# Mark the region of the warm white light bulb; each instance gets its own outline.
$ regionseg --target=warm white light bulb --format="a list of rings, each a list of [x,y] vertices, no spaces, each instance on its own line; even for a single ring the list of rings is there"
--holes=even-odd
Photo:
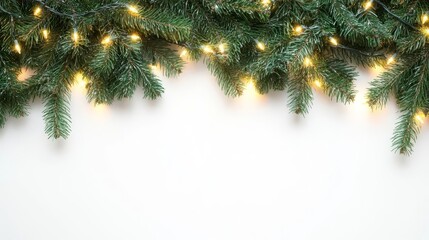
[[[14,40],[14,47],[15,51],[19,54],[21,54],[21,52],[22,50],[20,45],[18,41],[16,40]]]
[[[183,49],[180,54],[180,57],[183,58],[187,56],[188,54],[188,50],[187,49]]]
[[[128,11],[132,14],[134,15],[139,14],[139,10],[137,6],[133,5],[127,5]]]
[[[427,14],[423,14],[421,17],[421,24],[426,24],[429,20],[429,16]]]
[[[203,52],[208,54],[209,53],[213,53],[214,52],[212,48],[211,47],[207,45],[203,45],[202,48]]]
[[[139,41],[140,39],[141,41],[141,37],[137,34],[135,33],[131,35],[130,34],[130,39],[135,42]]]
[[[266,7],[267,7],[271,4],[271,0],[261,0],[261,4]]]
[[[305,57],[304,60],[303,64],[304,64],[305,67],[309,67],[313,65],[312,61],[309,57]]]
[[[40,17],[42,13],[42,10],[38,5],[35,9],[34,7],[33,15],[37,17]]]
[[[79,41],[79,36],[78,32],[76,28],[73,29],[72,40],[76,43],[80,42]]]
[[[81,72],[77,73],[76,72],[74,79],[75,82],[79,87],[84,88],[87,86],[88,82],[88,81]]]
[[[150,64],[149,67],[154,71],[158,69],[158,68],[157,64]]]
[[[222,55],[225,51],[225,44],[221,43],[222,44],[219,44],[218,48],[220,53],[222,53]]]
[[[300,35],[304,30],[304,28],[300,25],[296,25],[293,29],[294,34],[296,35]]]
[[[43,37],[46,41],[49,37],[49,31],[47,29],[43,29],[42,32]]]
[[[337,39],[333,37],[330,37],[329,39],[330,43],[334,46],[338,46],[338,44],[339,44]]]
[[[318,88],[322,88],[323,84],[323,82],[319,79],[317,79],[313,81],[314,86],[316,86]]]
[[[259,50],[264,51],[266,47],[264,43],[258,41],[256,45]]]
[[[395,62],[395,58],[393,54],[392,56],[389,57],[386,62],[387,64],[388,65],[393,64]]]
[[[373,0],[369,0],[363,4],[363,6],[365,10],[369,10],[372,6],[373,4]]]
[[[414,118],[415,122],[419,124],[420,125],[422,125],[424,123],[425,119],[426,116],[425,116],[424,112],[420,111],[419,111],[415,113]]]
[[[111,36],[107,36],[103,38],[101,42],[101,44],[107,47],[108,46],[112,43],[112,41]]]
[[[424,35],[429,36],[429,27],[425,27],[421,29],[421,30]]]

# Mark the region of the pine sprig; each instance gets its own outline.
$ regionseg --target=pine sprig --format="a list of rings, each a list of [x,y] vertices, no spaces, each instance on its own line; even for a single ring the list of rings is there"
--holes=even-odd
[[[139,0],[131,2],[127,0],[103,0],[99,1],[79,0],[70,1],[40,0],[5,0],[0,2],[0,127],[10,117],[20,117],[26,115],[29,102],[36,97],[43,98],[45,106],[44,115],[47,136],[55,138],[66,138],[71,131],[70,100],[70,89],[74,86],[76,73],[82,74],[88,100],[97,104],[109,104],[116,100],[132,97],[138,88],[142,88],[146,98],[155,99],[161,96],[164,90],[160,80],[153,72],[152,66],[158,66],[166,76],[175,76],[181,73],[184,63],[181,52],[187,53],[186,58],[196,60],[203,59],[226,95],[235,97],[241,95],[247,82],[252,80],[260,93],[267,93],[274,90],[286,90],[290,111],[305,115],[311,107],[314,87],[320,89],[333,100],[347,104],[353,101],[355,96],[354,81],[356,74],[354,64],[365,66],[383,65],[387,70],[371,84],[368,94],[368,102],[373,109],[385,106],[390,96],[394,95],[402,114],[396,126],[393,141],[394,149],[405,154],[411,153],[423,118],[429,112],[429,48],[428,44],[429,28],[429,2],[416,0],[388,1],[375,0],[364,3],[352,0],[254,0],[250,1],[240,0]],[[25,81],[17,81],[17,75],[22,67],[32,68],[36,74]]]
[[[46,123],[45,127],[45,131],[49,138],[56,138],[54,139],[62,138],[66,139],[69,135],[71,131],[71,120],[69,103],[70,99],[70,96],[68,92],[63,93],[54,93],[44,98],[45,109],[43,112],[43,117]]]

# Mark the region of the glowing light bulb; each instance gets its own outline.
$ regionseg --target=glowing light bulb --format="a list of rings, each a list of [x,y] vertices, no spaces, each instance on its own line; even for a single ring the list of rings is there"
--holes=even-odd
[[[21,52],[22,50],[20,45],[18,41],[16,40],[14,40],[14,47],[15,51],[19,54],[21,54]]]
[[[180,57],[183,58],[187,56],[188,54],[188,50],[187,49],[183,49],[180,54]]]
[[[148,65],[151,70],[155,73],[159,73],[160,67],[158,64],[154,63],[152,64],[150,64]]]
[[[415,113],[414,118],[415,122],[419,124],[420,125],[422,125],[424,123],[425,119],[426,116],[425,116],[424,112],[420,111],[419,111]]]
[[[218,45],[219,52],[223,54],[225,51],[225,44],[222,43]]]
[[[85,88],[87,86],[88,82],[88,81],[81,72],[77,73],[76,73],[74,77],[74,81],[77,85],[78,86],[82,88]]]
[[[271,0],[261,0],[261,4],[266,7],[270,5],[271,4]]]
[[[421,30],[424,35],[429,36],[429,27],[424,27],[426,28],[422,28]]]
[[[304,28],[300,25],[296,25],[293,29],[294,34],[296,35],[300,35],[304,30]]]
[[[373,0],[368,0],[370,1],[365,2],[363,5],[364,10],[369,10],[373,5]]]
[[[367,93],[364,92],[366,91],[358,91],[355,96],[350,99],[353,103],[352,105],[355,111],[359,113],[367,113],[371,112],[373,108],[371,108],[371,107],[368,103]]]
[[[43,37],[46,41],[49,37],[49,31],[47,29],[43,29],[42,32]]]
[[[135,33],[131,35],[130,34],[130,39],[135,42],[139,41],[140,39],[141,41],[141,37],[137,34]]]
[[[107,36],[103,38],[101,42],[101,44],[105,46],[105,47],[109,46],[112,42],[111,36]]]
[[[338,46],[338,44],[339,44],[337,39],[333,37],[331,37],[330,36],[329,41],[333,46]]]
[[[257,48],[262,51],[264,51],[266,47],[264,43],[258,41],[256,44]]]
[[[313,65],[313,64],[310,58],[309,57],[305,57],[304,60],[303,64],[304,64],[305,67],[309,67]]]
[[[203,45],[202,47],[202,51],[207,54],[212,53],[214,52],[212,48],[211,47],[207,45]]]
[[[72,40],[76,43],[80,42],[79,41],[79,36],[78,32],[76,28],[73,29]]]
[[[35,8],[33,12],[33,15],[36,17],[40,17],[42,13],[42,10],[39,6]]]
[[[245,78],[243,81],[245,82],[245,86],[246,90],[250,91],[254,91],[256,90],[255,83],[253,78],[249,77],[250,78]]]
[[[429,16],[427,14],[423,14],[421,17],[421,24],[424,24],[428,22],[429,20]]]
[[[32,70],[24,67],[23,66],[20,70],[19,74],[17,76],[17,80],[23,82],[23,81],[27,81],[30,77],[34,75],[36,73]]]
[[[376,76],[386,71],[385,67],[382,65],[377,64],[371,67],[370,68],[371,75]]]
[[[318,88],[322,88],[323,86],[323,82],[319,79],[317,79],[313,81],[313,85]]]
[[[133,5],[127,5],[128,10],[131,14],[135,15],[139,14],[139,10],[137,6]]]
[[[260,102],[264,100],[265,99],[264,95],[261,94],[258,88],[257,80],[255,79],[250,75],[244,75],[246,76],[242,76],[241,79],[240,79],[243,84],[243,97],[245,101],[246,102],[253,101]]]
[[[393,64],[395,61],[395,56],[393,55],[389,57],[386,62],[387,65]]]

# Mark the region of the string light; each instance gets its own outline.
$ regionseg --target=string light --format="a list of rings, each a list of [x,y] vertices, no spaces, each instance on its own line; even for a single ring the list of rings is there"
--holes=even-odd
[[[373,76],[376,76],[386,71],[386,68],[381,64],[377,64],[375,65],[371,67],[370,66],[370,71]]]
[[[423,14],[421,17],[421,24],[424,24],[428,22],[429,20],[429,16],[427,14]]]
[[[389,57],[386,62],[387,65],[393,64],[395,61],[395,55],[393,55]]]
[[[309,67],[313,65],[313,64],[310,58],[309,57],[305,57],[304,60],[303,64],[304,64],[305,67]]]
[[[329,41],[333,46],[338,46],[338,44],[339,44],[337,39],[333,37],[331,37],[330,36]]]
[[[419,124],[422,125],[424,122],[426,116],[423,111],[419,111],[415,113],[414,117],[414,121]]]
[[[23,82],[27,80],[36,73],[33,70],[23,67],[20,70],[18,75],[17,76],[17,80],[21,82]]]
[[[246,87],[245,85],[246,90],[251,90],[255,91],[256,90],[255,87],[255,82],[253,78],[251,77],[245,77],[247,78],[243,78],[244,83],[245,81]]]
[[[150,64],[149,67],[154,71],[158,69],[158,66],[155,64]]]
[[[43,29],[42,32],[43,37],[46,41],[49,37],[49,31],[47,29]]]
[[[40,17],[42,13],[42,9],[38,6],[34,9],[33,14],[35,17]]]
[[[202,47],[202,51],[207,54],[212,53],[214,52],[212,48],[211,47],[207,45],[203,45]]]
[[[19,54],[21,54],[22,49],[21,48],[20,44],[19,44],[18,40],[14,40],[14,47],[15,51]]]
[[[313,81],[313,85],[318,88],[322,88],[323,86],[323,82],[319,79],[317,79]]]
[[[249,75],[245,74],[247,75],[242,76],[241,81],[244,83],[246,91],[247,90],[254,91],[255,89],[255,80],[251,77],[253,76]]]
[[[293,29],[294,34],[296,35],[300,35],[304,30],[304,28],[300,25],[296,25]]]
[[[263,42],[257,41],[256,44],[256,46],[259,50],[264,51],[266,48],[265,44]]]
[[[136,15],[139,14],[139,11],[137,6],[133,5],[127,5],[128,10],[132,15]]]
[[[103,38],[101,42],[101,44],[105,46],[105,47],[109,46],[112,42],[111,36],[107,36]]]
[[[180,54],[180,57],[183,58],[187,56],[188,54],[188,50],[187,49],[183,49]]]
[[[373,5],[373,0],[369,0],[363,4],[364,11],[365,9],[366,11],[370,9]]]
[[[270,5],[271,4],[271,0],[261,0],[261,4],[266,7]]]
[[[141,41],[141,37],[137,34],[135,33],[130,35],[130,39],[135,42],[139,41],[140,39]]]
[[[79,87],[84,88],[87,86],[88,82],[88,81],[81,72],[77,73],[76,73],[74,77],[74,81]]]
[[[429,36],[429,27],[424,27],[426,28],[422,28],[421,30],[424,35]]]
[[[225,51],[225,44],[221,43],[218,45],[219,52],[223,54]]]
[[[79,36],[78,32],[76,28],[73,29],[72,40],[76,43],[80,42],[79,41]]]

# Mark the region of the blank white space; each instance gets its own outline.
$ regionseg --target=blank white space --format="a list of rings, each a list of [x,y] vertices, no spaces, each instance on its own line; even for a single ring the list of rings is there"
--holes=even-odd
[[[10,119],[0,133],[0,240],[92,240],[96,239],[153,240],[343,240],[429,240],[429,131],[427,126],[422,129],[412,157],[404,157],[391,152],[391,138],[398,113],[393,101],[383,110],[372,113],[365,107],[363,95],[374,75],[364,70],[356,82],[359,90],[357,102],[346,106],[333,102],[316,91],[313,107],[305,118],[289,113],[285,91],[260,96],[249,90],[239,99],[226,98],[202,63],[188,64],[181,76],[173,79],[162,78],[166,91],[161,99],[154,101],[143,100],[141,90],[130,100],[117,102],[110,106],[94,106],[87,103],[82,89],[73,89],[71,109],[73,120],[71,137],[66,140],[47,140],[42,117],[43,105],[38,101],[32,105],[29,117],[18,119]]]

